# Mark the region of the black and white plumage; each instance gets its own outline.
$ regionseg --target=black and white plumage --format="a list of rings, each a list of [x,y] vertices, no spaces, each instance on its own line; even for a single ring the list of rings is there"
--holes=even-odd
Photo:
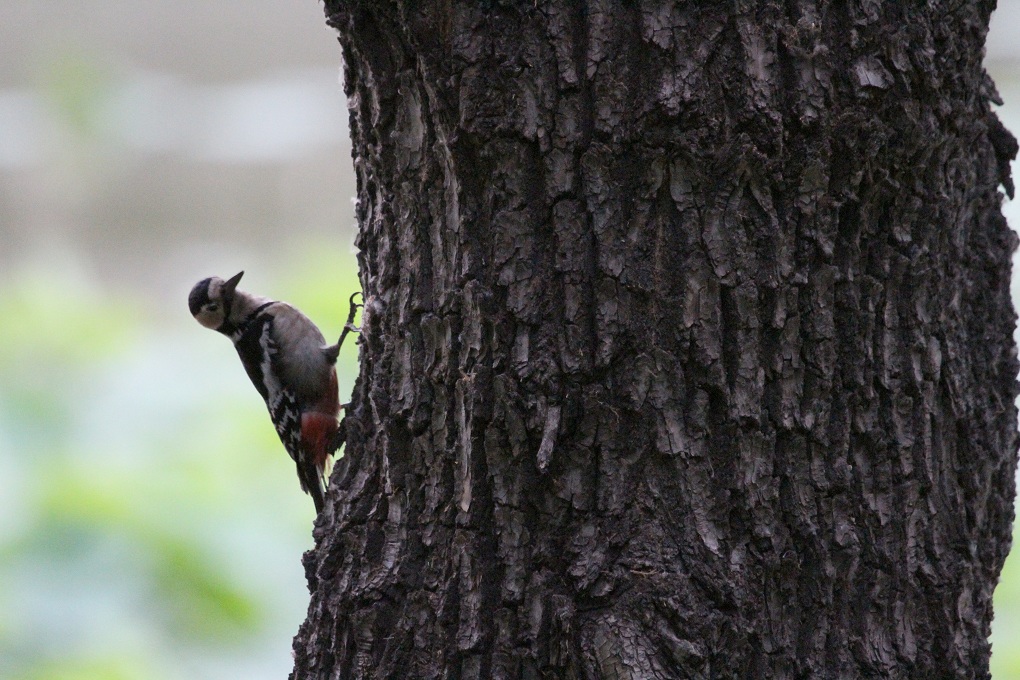
[[[302,490],[311,495],[317,512],[322,511],[325,483],[324,472],[327,461],[337,447],[340,410],[335,364],[343,338],[349,330],[357,330],[353,325],[354,304],[352,299],[351,315],[339,342],[328,346],[323,335],[312,321],[292,305],[237,290],[242,272],[225,281],[217,277],[206,278],[194,286],[189,297],[189,310],[200,324],[228,336],[233,342],[248,376],[265,401],[275,428],[288,453],[295,462]]]

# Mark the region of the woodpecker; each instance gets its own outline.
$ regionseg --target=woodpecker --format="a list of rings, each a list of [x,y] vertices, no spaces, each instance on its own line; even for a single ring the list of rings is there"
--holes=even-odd
[[[324,473],[327,461],[343,441],[335,364],[343,341],[349,331],[359,332],[353,323],[357,307],[352,294],[348,320],[337,343],[328,346],[322,333],[310,319],[292,305],[238,290],[237,286],[243,275],[243,271],[226,280],[214,276],[202,280],[194,286],[189,296],[189,311],[202,326],[219,332],[231,339],[250,379],[264,400],[275,428],[288,453],[295,463],[301,488],[312,497],[317,514],[322,512],[325,483]]]

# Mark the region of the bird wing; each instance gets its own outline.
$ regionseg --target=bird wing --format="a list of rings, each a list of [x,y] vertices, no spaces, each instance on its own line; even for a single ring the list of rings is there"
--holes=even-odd
[[[317,510],[321,511],[323,504],[323,489],[321,477],[321,464],[317,464],[315,453],[309,450],[309,432],[305,432],[305,412],[310,405],[309,398],[321,391],[314,384],[313,379],[328,380],[333,368],[321,356],[321,335],[316,327],[295,309],[284,303],[275,303],[276,307],[273,314],[256,317],[235,344],[246,371],[263,398],[281,442],[296,465],[302,490],[312,495]],[[319,362],[301,361],[300,352],[304,352]],[[280,347],[280,338],[290,339],[286,347]],[[335,378],[331,384],[335,402],[336,385]]]
[[[283,384],[279,378],[281,374],[281,354],[273,333],[273,319],[267,318],[261,322],[258,337],[258,371],[265,391],[263,396],[275,428],[289,455],[296,461],[300,459],[301,443],[301,409],[294,391]]]

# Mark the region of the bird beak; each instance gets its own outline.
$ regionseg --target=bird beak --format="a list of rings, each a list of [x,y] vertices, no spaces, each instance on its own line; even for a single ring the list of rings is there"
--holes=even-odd
[[[244,273],[244,271],[242,271],[232,277],[224,283],[223,288],[224,293],[229,296],[232,296],[236,288]]]

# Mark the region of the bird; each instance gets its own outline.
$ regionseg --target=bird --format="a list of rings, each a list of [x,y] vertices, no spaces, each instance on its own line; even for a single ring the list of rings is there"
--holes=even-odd
[[[229,337],[238,353],[246,373],[265,402],[276,431],[286,450],[295,463],[301,489],[312,497],[317,515],[322,513],[327,482],[324,476],[327,462],[343,441],[343,433],[335,363],[347,332],[360,330],[353,323],[357,308],[354,293],[350,299],[350,314],[337,343],[328,345],[321,331],[308,317],[291,304],[246,292],[237,288],[244,270],[226,280],[216,276],[201,279],[189,293],[189,310],[199,324]]]

